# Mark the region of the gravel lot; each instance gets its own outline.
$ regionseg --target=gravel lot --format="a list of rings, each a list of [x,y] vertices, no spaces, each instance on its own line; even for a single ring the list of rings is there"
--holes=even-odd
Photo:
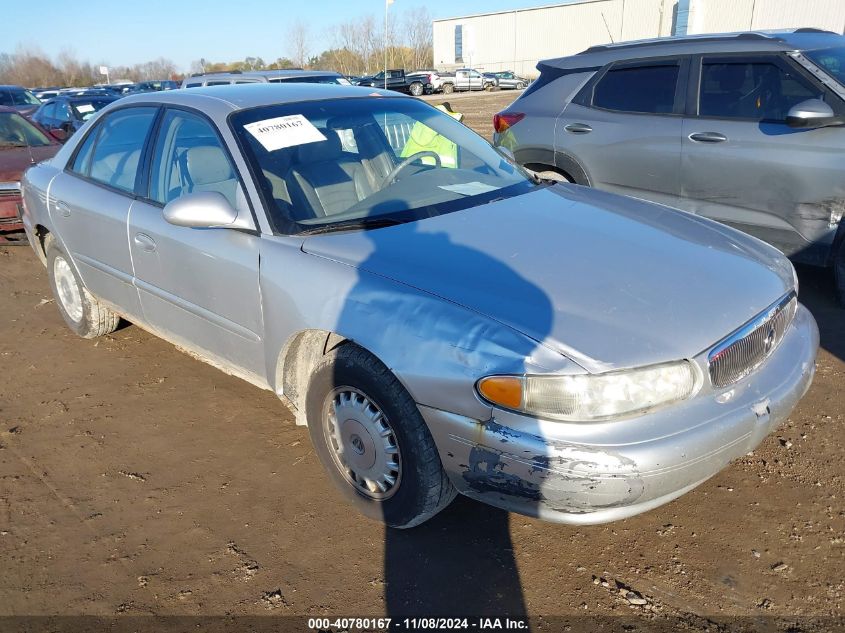
[[[767,616],[787,617],[802,630],[828,630],[832,621],[807,618],[843,617],[845,545],[845,397],[845,311],[834,305],[829,274],[801,269],[801,298],[820,322],[822,345],[815,384],[787,423],[756,450],[683,498],[649,513],[616,524],[577,528],[554,525],[499,511],[462,498],[435,519],[412,531],[392,532],[351,512],[324,475],[305,432],[275,397],[201,363],[131,325],[95,342],[77,338],[64,326],[50,293],[45,272],[28,247],[0,248],[0,357],[4,371],[0,391],[0,615],[47,614],[184,614],[319,615],[478,614],[531,616],[536,630],[559,630],[560,623],[540,616],[641,615],[654,625],[723,630],[768,623]],[[448,98],[473,127],[489,138],[491,115],[517,95],[503,92]]]

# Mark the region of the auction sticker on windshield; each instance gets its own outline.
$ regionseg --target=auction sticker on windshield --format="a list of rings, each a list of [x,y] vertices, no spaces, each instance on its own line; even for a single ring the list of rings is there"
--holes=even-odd
[[[326,137],[306,118],[301,113],[254,122],[243,126],[267,151],[272,151],[319,141],[325,141]]]
[[[75,107],[79,113],[90,113],[95,111],[94,106],[91,104],[79,104]]]

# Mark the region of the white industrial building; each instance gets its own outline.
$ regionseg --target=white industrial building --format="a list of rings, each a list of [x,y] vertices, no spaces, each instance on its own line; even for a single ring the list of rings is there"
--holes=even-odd
[[[539,60],[575,54],[593,45],[674,35],[806,27],[816,27],[841,33],[845,32],[845,0],[576,0],[559,4],[433,20],[433,49],[435,67],[448,70],[466,66],[484,71],[511,70],[524,76],[537,76],[536,65]]]

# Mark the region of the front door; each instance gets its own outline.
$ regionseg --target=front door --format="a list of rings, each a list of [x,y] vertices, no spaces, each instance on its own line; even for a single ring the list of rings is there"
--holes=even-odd
[[[838,99],[808,77],[788,59],[774,55],[740,57],[704,56],[692,72],[699,90],[696,106],[684,121],[681,177],[682,195],[679,206],[752,234],[776,246],[789,255],[809,263],[823,264],[835,233],[831,226],[831,212],[845,207],[845,169],[842,162],[842,149],[845,145],[845,132],[842,128],[796,129],[787,125],[786,118],[791,107],[809,99],[824,99],[835,109],[843,107]]]
[[[161,335],[175,343],[198,352],[224,369],[259,384],[266,380],[263,344],[263,325],[259,284],[259,236],[255,231],[180,227],[169,224],[162,215],[164,205],[182,196],[198,192],[216,191],[224,195],[231,205],[243,213],[250,214],[236,171],[213,125],[200,115],[177,109],[165,111],[155,142],[150,167],[148,196],[134,202],[129,213],[128,238],[134,264],[135,280],[146,322]]]

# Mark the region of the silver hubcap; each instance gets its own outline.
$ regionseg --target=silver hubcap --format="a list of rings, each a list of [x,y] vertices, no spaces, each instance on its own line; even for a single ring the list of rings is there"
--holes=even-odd
[[[401,477],[401,458],[396,436],[386,416],[365,394],[351,387],[339,387],[331,392],[325,400],[323,412],[323,431],[333,462],[345,479],[361,493],[368,497],[379,500],[389,499],[398,489]]]
[[[53,270],[55,282],[58,292],[58,296],[62,306],[72,321],[78,322],[82,319],[83,313],[82,301],[78,285],[71,269],[66,260],[62,256],[58,256],[54,259]]]

